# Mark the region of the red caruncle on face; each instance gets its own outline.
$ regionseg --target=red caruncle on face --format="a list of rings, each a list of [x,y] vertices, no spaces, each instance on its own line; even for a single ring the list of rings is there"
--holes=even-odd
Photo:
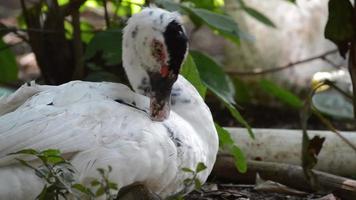
[[[156,39],[153,39],[151,43],[151,49],[152,55],[158,63],[160,63],[161,66],[160,73],[162,77],[167,77],[169,73],[169,71],[167,63],[167,52],[163,43]]]

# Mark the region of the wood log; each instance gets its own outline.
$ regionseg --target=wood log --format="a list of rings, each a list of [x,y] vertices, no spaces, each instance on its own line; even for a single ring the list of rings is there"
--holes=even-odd
[[[248,161],[248,171],[244,174],[239,173],[236,169],[234,164],[234,160],[232,156],[224,154],[220,154],[218,157],[211,175],[211,179],[227,181],[238,183],[247,183],[254,184],[255,182],[257,172],[264,180],[271,180],[288,186],[300,190],[312,192],[314,190],[309,184],[304,175],[302,167],[294,165],[269,162],[255,161]],[[356,181],[316,170],[313,170],[319,183],[318,192],[328,193],[332,192],[343,199],[350,200],[356,199]]]
[[[226,128],[230,133],[237,146],[244,152],[248,160],[267,161],[269,162],[284,163],[296,165],[301,165],[302,130],[265,129],[255,129],[253,130],[256,137],[253,141],[249,136],[246,129],[240,128]],[[315,169],[334,174],[347,177],[356,177],[356,153],[353,149],[340,139],[337,135],[330,131],[307,131],[311,138],[312,136],[318,135],[326,139],[318,158],[318,163],[315,168]],[[355,145],[356,143],[356,132],[341,132],[342,135],[348,140]]]

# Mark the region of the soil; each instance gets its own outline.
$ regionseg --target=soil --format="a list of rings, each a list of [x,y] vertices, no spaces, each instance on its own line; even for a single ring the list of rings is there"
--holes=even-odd
[[[322,196],[313,194],[308,194],[304,196],[293,195],[289,194],[282,194],[274,192],[266,192],[258,191],[254,190],[254,185],[227,184],[225,183],[217,184],[213,183],[209,183],[199,191],[194,191],[184,198],[187,200],[303,200],[318,199]]]

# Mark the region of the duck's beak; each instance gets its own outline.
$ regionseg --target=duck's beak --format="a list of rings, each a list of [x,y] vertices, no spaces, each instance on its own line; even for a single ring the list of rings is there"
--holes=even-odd
[[[177,76],[172,73],[166,77],[162,77],[160,73],[153,73],[155,74],[150,74],[151,85],[150,100],[150,116],[152,120],[157,121],[162,121],[168,118],[170,113],[171,99],[171,93],[172,87],[177,78]]]
[[[151,97],[150,100],[150,116],[153,121],[163,121],[169,117],[170,111],[170,94],[169,96],[162,99],[163,98]]]

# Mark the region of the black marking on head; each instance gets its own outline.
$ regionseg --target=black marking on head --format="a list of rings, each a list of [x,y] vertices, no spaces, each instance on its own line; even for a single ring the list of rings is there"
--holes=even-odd
[[[53,102],[51,102],[46,105],[50,106],[53,106],[54,105]]]
[[[183,143],[176,135],[175,137],[175,132],[170,126],[165,123],[163,123],[163,124],[167,131],[169,135],[168,135],[169,137],[175,145],[177,147],[181,147]]]
[[[135,38],[138,32],[138,26],[134,26],[136,27],[134,29],[131,33],[132,38]]]
[[[126,102],[121,99],[115,99],[117,100],[113,100],[121,104],[134,108],[140,111],[142,111],[146,113],[147,113],[146,110],[141,109],[137,107],[136,108],[136,103],[134,102],[133,101],[134,105]]]
[[[150,17],[153,13],[153,11],[150,11],[149,13]]]
[[[163,33],[165,41],[169,55],[169,62],[168,60],[169,69],[173,71],[174,74],[178,75],[182,63],[188,47],[188,40],[186,35],[182,27],[177,21],[174,20],[168,24],[164,33]]]

